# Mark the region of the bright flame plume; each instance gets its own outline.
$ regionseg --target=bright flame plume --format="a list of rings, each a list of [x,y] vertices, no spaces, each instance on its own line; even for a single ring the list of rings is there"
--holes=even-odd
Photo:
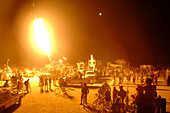
[[[44,20],[41,18],[38,19],[37,17],[34,21],[33,26],[34,24],[34,32],[35,40],[38,46],[44,51],[46,55],[50,58],[50,37],[49,33],[45,27]]]

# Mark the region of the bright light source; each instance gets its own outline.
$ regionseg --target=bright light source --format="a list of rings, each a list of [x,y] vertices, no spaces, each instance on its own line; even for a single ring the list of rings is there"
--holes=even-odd
[[[63,57],[64,60],[67,60],[66,57]]]
[[[38,46],[44,51],[46,55],[50,58],[50,37],[49,33],[46,28],[44,22],[45,21],[41,18],[38,19],[37,17],[34,21],[33,26],[34,24],[34,32],[35,40]]]
[[[103,15],[101,14],[103,13],[99,13],[99,16]]]
[[[63,63],[63,59],[62,61],[60,58],[59,63]]]

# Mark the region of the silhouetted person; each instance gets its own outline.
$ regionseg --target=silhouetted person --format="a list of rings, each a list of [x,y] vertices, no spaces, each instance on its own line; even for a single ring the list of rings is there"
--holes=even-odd
[[[167,86],[169,86],[170,84],[170,76],[169,74],[167,82]]]
[[[156,92],[155,88],[156,90],[155,86],[151,85],[152,81],[152,79],[148,79],[150,78],[146,79],[146,84],[147,85],[143,86],[143,88],[145,92],[144,95],[145,93],[146,105],[147,113],[153,113],[155,109],[156,105],[155,94],[156,94],[155,90]]]
[[[45,89],[47,93],[48,91],[48,80],[46,76],[45,78]]]
[[[83,96],[85,96],[86,102],[87,105],[87,95],[89,92],[89,90],[86,83],[85,82],[81,90],[82,95],[81,93],[81,101],[80,105],[82,105]]]
[[[143,90],[142,86],[139,86],[135,89],[137,90],[137,94],[136,95],[132,95],[132,99],[133,97],[135,99],[135,103],[137,106],[137,113],[146,113],[146,104],[145,95],[143,94]]]
[[[158,76],[156,75],[154,75],[154,80],[156,86],[157,84]]]
[[[133,84],[135,84],[135,83],[136,78],[134,74],[132,78],[133,80]]]
[[[25,81],[24,84],[25,84],[27,93],[29,93],[28,89],[29,85],[29,79]]]
[[[114,103],[117,97],[119,92],[116,88],[115,86],[113,89],[113,99]]]
[[[52,91],[51,86],[51,81],[52,81],[50,76],[49,78],[49,90]]]
[[[124,92],[123,86],[118,87],[120,88],[119,94],[120,98],[121,105],[124,112],[124,98],[125,98],[127,93],[126,92],[125,90]]]
[[[43,88],[44,84],[43,75],[41,75],[39,81],[40,79],[40,91],[43,92],[44,91]]]
[[[122,113],[120,111],[121,107],[120,98],[121,97],[116,98],[116,102],[114,102],[111,106],[112,113]]]

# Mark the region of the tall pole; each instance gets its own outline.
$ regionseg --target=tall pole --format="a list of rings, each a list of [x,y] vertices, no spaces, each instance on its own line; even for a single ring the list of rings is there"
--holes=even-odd
[[[8,64],[10,60],[9,58],[7,61],[7,67],[8,69]]]

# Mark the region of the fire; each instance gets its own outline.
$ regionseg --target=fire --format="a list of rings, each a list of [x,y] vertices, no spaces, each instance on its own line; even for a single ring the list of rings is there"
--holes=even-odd
[[[50,36],[48,31],[45,26],[44,21],[42,18],[36,18],[34,21],[33,26],[34,24],[34,32],[35,40],[37,44],[45,53],[49,58],[50,56]]]

